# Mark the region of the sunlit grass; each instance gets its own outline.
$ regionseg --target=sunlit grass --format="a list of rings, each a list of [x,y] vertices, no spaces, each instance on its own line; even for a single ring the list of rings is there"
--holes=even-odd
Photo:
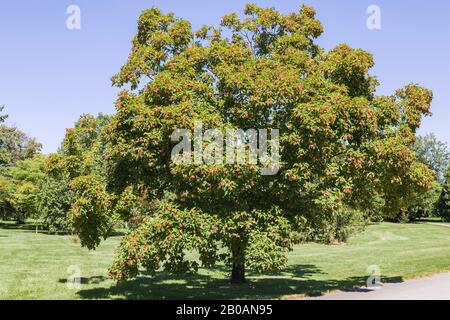
[[[329,246],[317,244],[308,244],[297,246],[289,255],[289,264],[285,271],[273,274],[259,275],[249,273],[249,282],[244,285],[230,285],[227,280],[228,270],[223,265],[211,270],[200,270],[199,276],[184,278],[175,278],[161,271],[155,278],[144,275],[123,285],[117,285],[107,277],[107,269],[114,258],[114,250],[121,238],[115,237],[106,240],[96,251],[89,251],[81,247],[74,237],[35,233],[34,226],[24,227],[18,230],[16,226],[3,224],[0,230],[0,299],[104,299],[117,298],[122,299],[201,298],[205,299],[282,298],[306,295],[316,295],[332,290],[364,285],[368,275],[368,265],[379,265],[383,281],[399,281],[409,278],[450,270],[450,228],[444,226],[431,224],[399,224],[383,223],[367,227],[366,231],[350,239],[349,244]],[[66,282],[70,273],[69,266],[79,267],[81,272],[81,287],[69,289]]]

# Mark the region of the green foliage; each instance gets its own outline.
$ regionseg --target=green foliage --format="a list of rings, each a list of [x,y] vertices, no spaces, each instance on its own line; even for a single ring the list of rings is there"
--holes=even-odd
[[[115,220],[111,214],[111,204],[112,200],[110,195],[105,190],[104,185],[96,175],[88,175],[78,177],[72,180],[70,185],[75,195],[75,200],[69,212],[73,227],[80,237],[82,245],[90,249],[94,249],[100,242],[101,237],[106,239],[113,229]]]
[[[8,117],[8,115],[6,114],[2,114],[4,115],[0,115],[0,123],[3,123]],[[1,107],[0,105],[0,113],[3,112],[3,111],[5,107],[3,104]]]
[[[19,161],[31,158],[39,152],[41,148],[41,144],[34,139],[27,136],[26,134],[14,127],[10,127],[4,124],[0,124],[0,168],[4,168],[13,165]]]
[[[118,200],[114,208],[115,212],[123,221],[127,222],[132,221],[135,219],[143,218],[147,213],[146,204],[142,203],[142,199],[138,198],[138,197],[132,187],[130,186],[123,191]]]
[[[110,117],[106,115],[100,114],[96,117],[86,114],[81,116],[75,124],[74,128],[67,129],[62,145],[58,153],[50,155],[46,165],[46,170],[52,175],[56,177],[65,177],[69,179],[84,175],[88,175],[92,173],[100,174],[102,169],[102,157],[104,146],[103,140],[101,138],[101,132],[103,128],[109,121]]]
[[[109,121],[109,116],[100,114],[96,117],[89,115],[82,115],[72,128],[68,129],[61,147],[58,152],[49,156],[45,164],[47,176],[41,187],[40,198],[40,208],[45,228],[52,232],[75,231],[84,226],[80,221],[79,215],[82,215],[92,223],[100,225],[98,229],[89,229],[90,232],[94,232],[97,236],[101,236],[109,230],[102,219],[104,217],[105,203],[97,204],[95,199],[86,200],[86,197],[94,194],[96,189],[104,187],[102,180],[102,155],[104,144],[101,138],[101,132],[103,128]],[[108,202],[108,199],[101,198],[105,193],[100,193],[96,199]],[[87,240],[84,244],[93,249],[92,241]],[[99,212],[92,212],[98,208]]]
[[[450,150],[446,144],[438,140],[437,139],[434,134],[428,134],[424,136],[417,136],[414,146],[414,150],[419,161],[431,169],[435,172],[435,178],[429,190],[423,193],[417,193],[407,210],[401,210],[394,219],[395,221],[408,222],[416,220],[424,217],[428,217],[434,215],[445,178],[445,170],[449,167]]]
[[[360,211],[352,209],[348,207],[341,207],[343,208],[333,210],[329,212],[325,211],[317,212],[307,221],[311,222],[309,226],[311,233],[309,240],[326,243],[338,243],[347,241],[350,236],[358,232],[363,231],[365,227],[369,222],[370,219]]]
[[[439,182],[443,183],[445,179],[445,171],[449,168],[450,162],[450,149],[447,144],[438,140],[434,134],[428,134],[424,136],[418,136],[415,143],[414,148],[417,155],[418,160],[428,166],[436,172],[437,178]]]
[[[438,213],[438,214],[442,219],[444,221],[450,222],[450,168],[449,168],[446,174],[446,179],[441,192],[439,199],[436,204],[436,209]]]
[[[278,207],[273,207],[266,210],[255,209],[251,211],[234,212],[234,213],[221,220],[222,228],[220,235],[220,241],[228,250],[228,256],[225,261],[230,265],[238,265],[244,261],[249,268],[257,272],[277,271],[286,266],[286,252],[292,248],[293,244],[299,240],[301,236],[299,232],[302,220],[294,219],[290,222],[289,218],[283,210]],[[241,253],[245,257],[239,257]]]
[[[68,232],[74,231],[70,220],[69,211],[74,201],[74,196],[72,191],[70,188],[67,180],[63,178],[56,179],[51,176],[47,175],[43,181],[39,184],[38,201],[38,208],[39,216],[41,219],[43,228],[51,233]]]
[[[140,226],[122,239],[117,258],[110,270],[110,274],[120,282],[138,275],[140,265],[153,274],[161,267],[174,273],[183,274],[197,271],[199,264],[196,260],[186,256],[187,252],[195,250],[199,252],[200,260],[205,265],[212,265],[217,258],[217,244],[214,238],[217,231],[217,225],[211,216],[203,214],[194,209],[188,210],[183,210],[167,202],[160,201],[156,204],[152,215],[146,218]]]
[[[9,127],[3,123],[8,116],[6,115],[0,115],[0,216],[4,219],[14,219],[18,221],[23,221],[28,217],[36,217],[37,211],[37,202],[36,197],[38,190],[37,185],[44,175],[43,168],[44,157],[38,153],[42,145],[21,131],[14,127]],[[0,106],[0,112],[4,110],[4,106]]]
[[[408,208],[405,219],[408,221],[412,221],[417,220],[421,218],[433,216],[435,212],[435,208],[440,196],[442,188],[442,186],[436,179],[432,185],[428,192],[422,194],[418,194],[416,199],[415,204]]]
[[[194,33],[189,22],[153,8],[144,11],[138,21],[138,29],[128,61],[111,80],[119,87],[130,85],[131,89],[120,92],[116,105],[117,112],[102,132],[91,154],[80,146],[79,135],[68,132],[65,142],[67,152],[61,158],[62,167],[68,167],[77,184],[76,229],[84,245],[94,248],[105,235],[116,213],[128,220],[133,197],[138,200],[139,211],[149,216],[122,241],[118,257],[110,273],[120,281],[136,276],[140,265],[152,273],[161,266],[172,272],[193,272],[199,267],[184,255],[185,250],[197,250],[205,267],[222,261],[232,266],[232,281],[245,281],[245,266],[260,271],[277,270],[285,265],[287,252],[294,244],[310,237],[325,242],[342,241],[364,224],[366,218],[374,214],[391,217],[411,206],[419,195],[428,192],[433,180],[433,171],[417,160],[413,147],[422,117],[430,114],[432,92],[415,84],[408,85],[389,96],[375,96],[377,80],[368,73],[374,64],[372,55],[360,49],[354,49],[344,44],[326,53],[314,41],[324,31],[312,7],[302,6],[299,12],[285,15],[272,8],[265,9],[251,3],[245,7],[245,20],[233,13],[224,17],[220,27],[205,27]],[[224,164],[180,165],[170,162],[170,155],[173,145],[170,136],[175,128],[192,129],[196,121],[202,121],[203,129],[250,128],[280,129],[281,167],[276,175],[261,176],[261,164],[237,165]],[[102,157],[106,162],[95,162]]]
[[[38,206],[38,194],[40,190],[39,186],[41,182],[45,177],[44,168],[45,156],[39,154],[31,158],[19,161],[13,166],[5,168],[0,182],[1,190],[1,197],[0,202],[3,208],[3,217],[9,219],[14,219],[23,222],[25,218],[32,217],[37,218],[39,213]]]

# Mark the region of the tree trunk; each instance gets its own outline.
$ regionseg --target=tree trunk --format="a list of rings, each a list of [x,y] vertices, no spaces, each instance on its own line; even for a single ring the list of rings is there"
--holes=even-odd
[[[246,282],[245,275],[245,263],[241,262],[234,262],[232,268],[231,283],[237,284],[241,284]]]
[[[241,243],[237,243],[233,245],[232,250],[232,258],[233,262],[232,264],[231,283],[236,284],[241,284],[246,282],[245,275],[245,252]]]

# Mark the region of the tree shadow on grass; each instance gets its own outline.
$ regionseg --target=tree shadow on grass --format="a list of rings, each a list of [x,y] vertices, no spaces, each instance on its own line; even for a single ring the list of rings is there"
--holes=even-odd
[[[88,299],[180,299],[279,299],[289,295],[304,296],[319,296],[329,291],[338,290],[357,291],[366,284],[367,275],[337,280],[326,279],[322,280],[310,278],[311,276],[324,273],[314,265],[294,265],[281,272],[258,276],[250,272],[248,277],[249,281],[240,285],[230,284],[228,280],[204,275],[180,278],[176,278],[166,272],[158,272],[155,277],[144,275],[122,284],[113,285],[108,288],[97,288],[81,290],[77,293],[81,298]],[[402,277],[392,277],[390,278],[383,278],[383,282],[402,282]],[[224,270],[219,267],[220,271]]]
[[[94,276],[89,278],[83,277],[79,278],[80,282],[78,283],[83,284],[98,284],[103,282],[108,279],[104,276]],[[63,283],[67,283],[68,281],[67,279],[63,278],[62,278],[58,280],[58,282]]]

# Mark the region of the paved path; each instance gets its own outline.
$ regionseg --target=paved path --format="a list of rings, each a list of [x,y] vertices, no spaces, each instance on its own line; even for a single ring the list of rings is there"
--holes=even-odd
[[[384,284],[381,288],[374,290],[363,289],[356,292],[340,292],[328,294],[318,297],[310,298],[308,299],[331,300],[417,300],[421,299],[428,300],[450,300],[450,273],[443,273],[441,274],[421,279],[409,280],[401,283],[389,284]]]

